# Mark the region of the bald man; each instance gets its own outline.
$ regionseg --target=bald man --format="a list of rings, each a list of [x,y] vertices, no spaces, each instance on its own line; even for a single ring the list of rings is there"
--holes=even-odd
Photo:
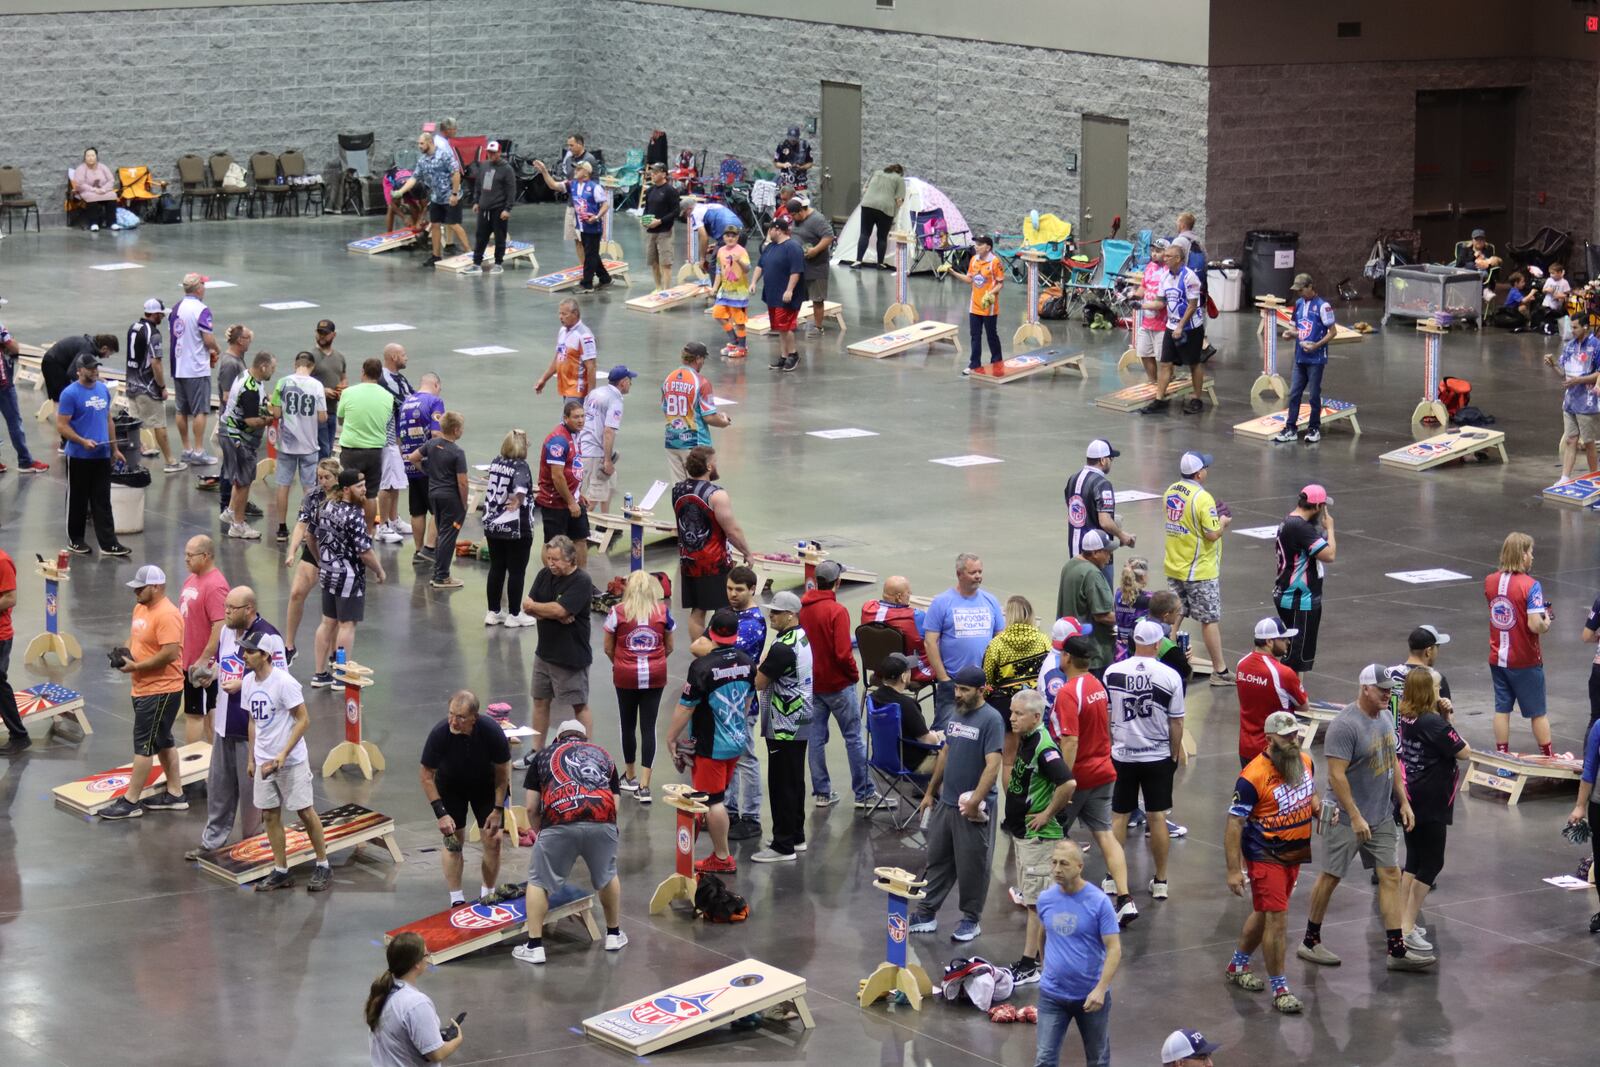
[[[183,699],[186,745],[210,737],[214,710],[217,700],[216,661],[220,632],[224,625],[225,601],[229,588],[228,580],[215,565],[213,539],[205,535],[195,535],[185,545],[184,559],[188,574],[182,587],[178,606],[184,622],[180,666],[184,672]]]
[[[901,633],[905,643],[904,652],[917,662],[911,678],[914,685],[925,684],[933,679],[927,667],[923,635],[924,611],[911,605],[911,584],[905,576],[890,576],[885,580],[880,598],[868,601],[862,606],[860,620],[861,624],[876,623],[887,625]]]
[[[238,586],[226,593],[225,613],[217,648],[217,673],[223,699],[214,720],[213,747],[207,782],[207,819],[198,848],[187,851],[184,858],[194,861],[203,852],[222,847],[229,839],[237,817],[241,828],[241,840],[260,833],[263,819],[255,805],[246,763],[251,757],[248,739],[248,718],[238,694],[246,668],[238,646],[244,633],[264,634],[263,650],[269,650],[274,666],[286,668],[285,646],[279,631],[259,615],[256,593],[250,586]]]
[[[399,543],[413,532],[413,525],[398,516],[399,491],[408,488],[408,477],[399,446],[399,419],[402,406],[409,395],[416,391],[403,372],[409,362],[404,346],[390,342],[382,351],[383,370],[378,383],[394,397],[394,412],[389,420],[383,453],[378,506],[379,520],[376,537],[386,543]]]

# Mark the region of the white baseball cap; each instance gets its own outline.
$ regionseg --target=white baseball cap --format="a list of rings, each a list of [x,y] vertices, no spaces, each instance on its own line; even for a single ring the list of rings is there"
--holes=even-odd
[[[1255,641],[1264,641],[1291,637],[1299,634],[1299,629],[1287,627],[1280,618],[1274,616],[1264,618],[1257,623],[1254,630]]]
[[[1213,464],[1215,458],[1210,454],[1191,452],[1184,453],[1180,459],[1180,472],[1186,476],[1191,476]]]
[[[1092,529],[1084,533],[1080,543],[1080,552],[1086,553],[1100,551],[1112,548],[1113,544],[1112,539],[1102,531],[1097,529]]]
[[[144,302],[143,309],[144,313],[149,314],[163,313],[166,310],[164,304],[160,299],[151,297]]]
[[[1193,1057],[1207,1055],[1218,1050],[1220,1046],[1206,1039],[1200,1031],[1191,1029],[1179,1029],[1169,1035],[1162,1047],[1162,1064],[1174,1064]]]
[[[1165,632],[1161,624],[1149,619],[1143,619],[1133,629],[1133,640],[1136,645],[1157,645],[1165,636]]]
[[[1122,454],[1117,450],[1105,439],[1093,439],[1086,448],[1086,458],[1092,460],[1104,458],[1116,458]]]
[[[587,732],[586,728],[582,722],[574,718],[562,721],[556,731],[556,737],[559,738],[570,733],[576,733],[587,738]]]
[[[165,585],[167,581],[166,575],[157,565],[148,564],[140,567],[136,573],[134,579],[125,583],[128,588],[138,589],[154,585]]]

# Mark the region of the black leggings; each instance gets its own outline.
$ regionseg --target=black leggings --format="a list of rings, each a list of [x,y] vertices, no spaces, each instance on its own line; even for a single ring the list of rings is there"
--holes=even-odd
[[[84,202],[85,219],[86,225],[98,225],[107,229],[116,222],[116,201]]]
[[[663,686],[649,689],[616,689],[621,723],[624,763],[631,765],[637,761],[639,768],[650,769],[653,763],[656,746],[656,723]],[[634,734],[638,727],[638,742]]]
[[[507,595],[508,615],[521,613],[522,592],[525,587],[525,577],[533,542],[531,537],[518,539],[486,538],[490,557],[487,587],[488,610],[494,612],[500,612],[502,589]]]
[[[875,230],[875,245],[878,263],[885,263],[888,235],[893,221],[891,215],[862,205],[860,212],[858,244],[856,258],[858,262],[864,261],[869,239]]]
[[[1003,360],[997,326],[998,315],[980,315],[969,313],[970,348],[969,367],[974,370],[981,367],[982,342],[985,335],[987,336],[992,363],[999,363]]]
[[[1588,681],[1588,692],[1590,712],[1588,724],[1584,735],[1587,739],[1588,728],[1592,728],[1595,722],[1600,719],[1600,663],[1596,663],[1591,666],[1591,671]]]
[[[1404,832],[1406,851],[1404,871],[1431,888],[1444,864],[1448,825],[1442,822],[1418,822],[1412,830]]]

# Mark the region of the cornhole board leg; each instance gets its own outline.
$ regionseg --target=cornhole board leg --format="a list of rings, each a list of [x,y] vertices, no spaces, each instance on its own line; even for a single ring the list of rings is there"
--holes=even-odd
[[[1506,796],[1508,805],[1518,803],[1527,785],[1535,779],[1550,781],[1579,781],[1581,776],[1581,762],[1576,768],[1537,759],[1526,759],[1510,754],[1474,751],[1469,757],[1468,785],[1477,785]]]
[[[960,354],[959,328],[953,324],[935,320],[923,320],[900,330],[896,330],[847,346],[847,353],[870,358],[883,358],[900,354],[921,346],[943,341],[951,343]]]
[[[1250,397],[1257,397],[1266,392],[1270,392],[1282,401],[1287,395],[1288,391],[1286,383],[1281,375],[1275,373],[1259,375],[1252,384],[1250,392]]]
[[[932,984],[924,970],[915,963],[900,967],[888,962],[882,962],[870,977],[862,980],[858,995],[859,1007],[866,1008],[897,990],[903,993],[913,1010],[920,1010],[923,998],[932,994]]]
[[[750,316],[746,324],[747,334],[765,335],[771,332],[770,318],[767,313]],[[841,334],[845,332],[846,326],[841,304],[833,301],[824,301],[824,320],[834,320],[839,326]],[[800,309],[799,318],[801,322],[812,321],[811,303],[807,301]]]
[[[674,286],[668,289],[654,290],[638,297],[631,298],[625,302],[625,306],[633,310],[654,314],[688,303],[697,298],[704,298],[710,291],[706,285],[696,282],[692,282]]]
[[[1580,507],[1586,507],[1600,499],[1600,471],[1589,473],[1549,487],[1542,491],[1543,498],[1552,502]]]
[[[1139,366],[1142,358],[1138,355],[1136,347],[1129,346],[1121,355],[1116,365],[1116,369],[1119,373],[1131,367]]]
[[[1505,435],[1502,431],[1477,428],[1447,431],[1381,455],[1378,460],[1382,465],[1415,471],[1422,471],[1485,451],[1495,450],[1503,463],[1508,462],[1504,445]]]
[[[1419,402],[1414,411],[1411,420],[1413,424],[1421,424],[1425,418],[1432,417],[1442,427],[1449,426],[1449,417],[1448,410],[1442,402],[1424,400]]]
[[[815,1021],[805,1000],[806,980],[751,958],[717,971],[673,985],[661,991],[584,1020],[584,1031],[588,1037],[639,1057],[676,1044],[738,1019],[786,1002],[793,1002],[803,1028],[814,1029]]]
[[[1297,713],[1297,717],[1302,721],[1301,745],[1302,749],[1309,749],[1314,742],[1321,728],[1332,721],[1342,709],[1342,705],[1321,701],[1312,701],[1304,713]]]
[[[326,849],[330,857],[337,852],[356,848],[375,839],[381,839],[395,863],[404,863],[403,856],[394,839],[395,825],[391,817],[356,804],[346,804],[318,813],[323,826]],[[198,862],[203,871],[224,881],[241,886],[268,876],[274,866],[269,842],[264,832],[249,839],[202,853]],[[314,851],[303,827],[285,827],[287,863],[291,867],[314,858]]]
[[[1051,344],[1052,338],[1049,329],[1041,323],[1035,322],[1025,322],[1018,327],[1013,336],[1013,347],[1020,348],[1031,343],[1035,347],[1041,348]]]
[[[907,327],[918,321],[917,311],[914,305],[907,303],[894,303],[889,306],[883,317],[883,322],[885,329],[890,330]]]
[[[628,520],[619,515],[608,513],[596,512],[588,515],[592,531],[605,530],[607,548],[612,537],[630,531],[630,524]],[[640,523],[645,531],[661,534],[669,538],[676,538],[676,524],[647,521]]]
[[[970,380],[991,385],[1004,385],[1047,371],[1053,373],[1069,369],[1078,373],[1081,378],[1087,377],[1082,366],[1083,357],[1081,353],[1062,355],[1058,349],[1043,349],[1036,352],[1009,358],[998,364],[991,363],[983,364],[970,376]]]
[[[384,758],[375,743],[364,741],[360,742],[342,741],[333,746],[325,760],[322,769],[323,777],[330,777],[345,766],[356,766],[367,780],[371,779],[374,771],[381,772],[386,769]]]
[[[61,666],[65,666],[77,659],[82,659],[83,653],[78,641],[70,634],[57,632],[37,635],[29,643],[24,654],[24,661],[29,663],[43,660],[45,656],[53,654]]]
[[[680,265],[676,275],[677,281],[680,285],[694,281],[703,284],[709,284],[709,275],[701,268],[697,262],[686,262]]]
[[[664,913],[676,900],[687,900],[692,903],[697,887],[697,878],[674,873],[659,884],[651,899],[649,911],[652,915]]]
[[[131,777],[131,763],[55,787],[51,790],[55,804],[82,816],[92,816],[124,794]],[[207,779],[212,749],[208,742],[196,742],[177,748],[181,785],[186,786]],[[158,760],[153,765],[141,795],[165,786],[165,773]]]

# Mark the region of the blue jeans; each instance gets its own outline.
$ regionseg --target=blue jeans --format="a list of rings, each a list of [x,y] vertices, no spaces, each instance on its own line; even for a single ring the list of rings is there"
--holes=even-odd
[[[0,416],[3,416],[10,439],[18,455],[18,463],[25,467],[31,465],[33,458],[29,451],[20,414],[16,390],[14,384],[0,388]]]
[[[337,419],[334,413],[330,410],[328,419],[324,422],[318,424],[318,447],[319,459],[332,458],[334,445],[337,434]]]
[[[1037,1003],[1038,1019],[1037,1046],[1034,1067],[1057,1067],[1060,1051],[1070,1022],[1077,1021],[1084,1048],[1086,1067],[1108,1067],[1110,1060],[1109,1019],[1113,999],[1108,990],[1103,1007],[1094,1012],[1085,1012],[1083,1000],[1069,1001],[1057,1000],[1041,993]]]
[[[934,683],[934,699],[935,719],[931,728],[936,731],[943,731],[955,712],[954,684],[952,680]]]
[[[858,800],[872,796],[874,791],[869,775],[858,693],[852,688],[830,693],[815,693],[813,699],[813,714],[808,745],[808,756],[814,796],[828,796],[831,790],[825,752],[829,736],[829,716],[837,720],[847,753],[854,797]]]
[[[1303,394],[1309,389],[1310,412],[1307,429],[1319,430],[1322,401],[1321,390],[1322,377],[1326,368],[1326,363],[1310,364],[1295,362],[1286,416],[1285,429],[1295,430]]]
[[[743,817],[759,820],[762,797],[759,764],[755,755],[755,739],[758,733],[759,719],[753,717],[747,721],[747,750],[740,757],[725,797],[726,806],[731,817]]]

